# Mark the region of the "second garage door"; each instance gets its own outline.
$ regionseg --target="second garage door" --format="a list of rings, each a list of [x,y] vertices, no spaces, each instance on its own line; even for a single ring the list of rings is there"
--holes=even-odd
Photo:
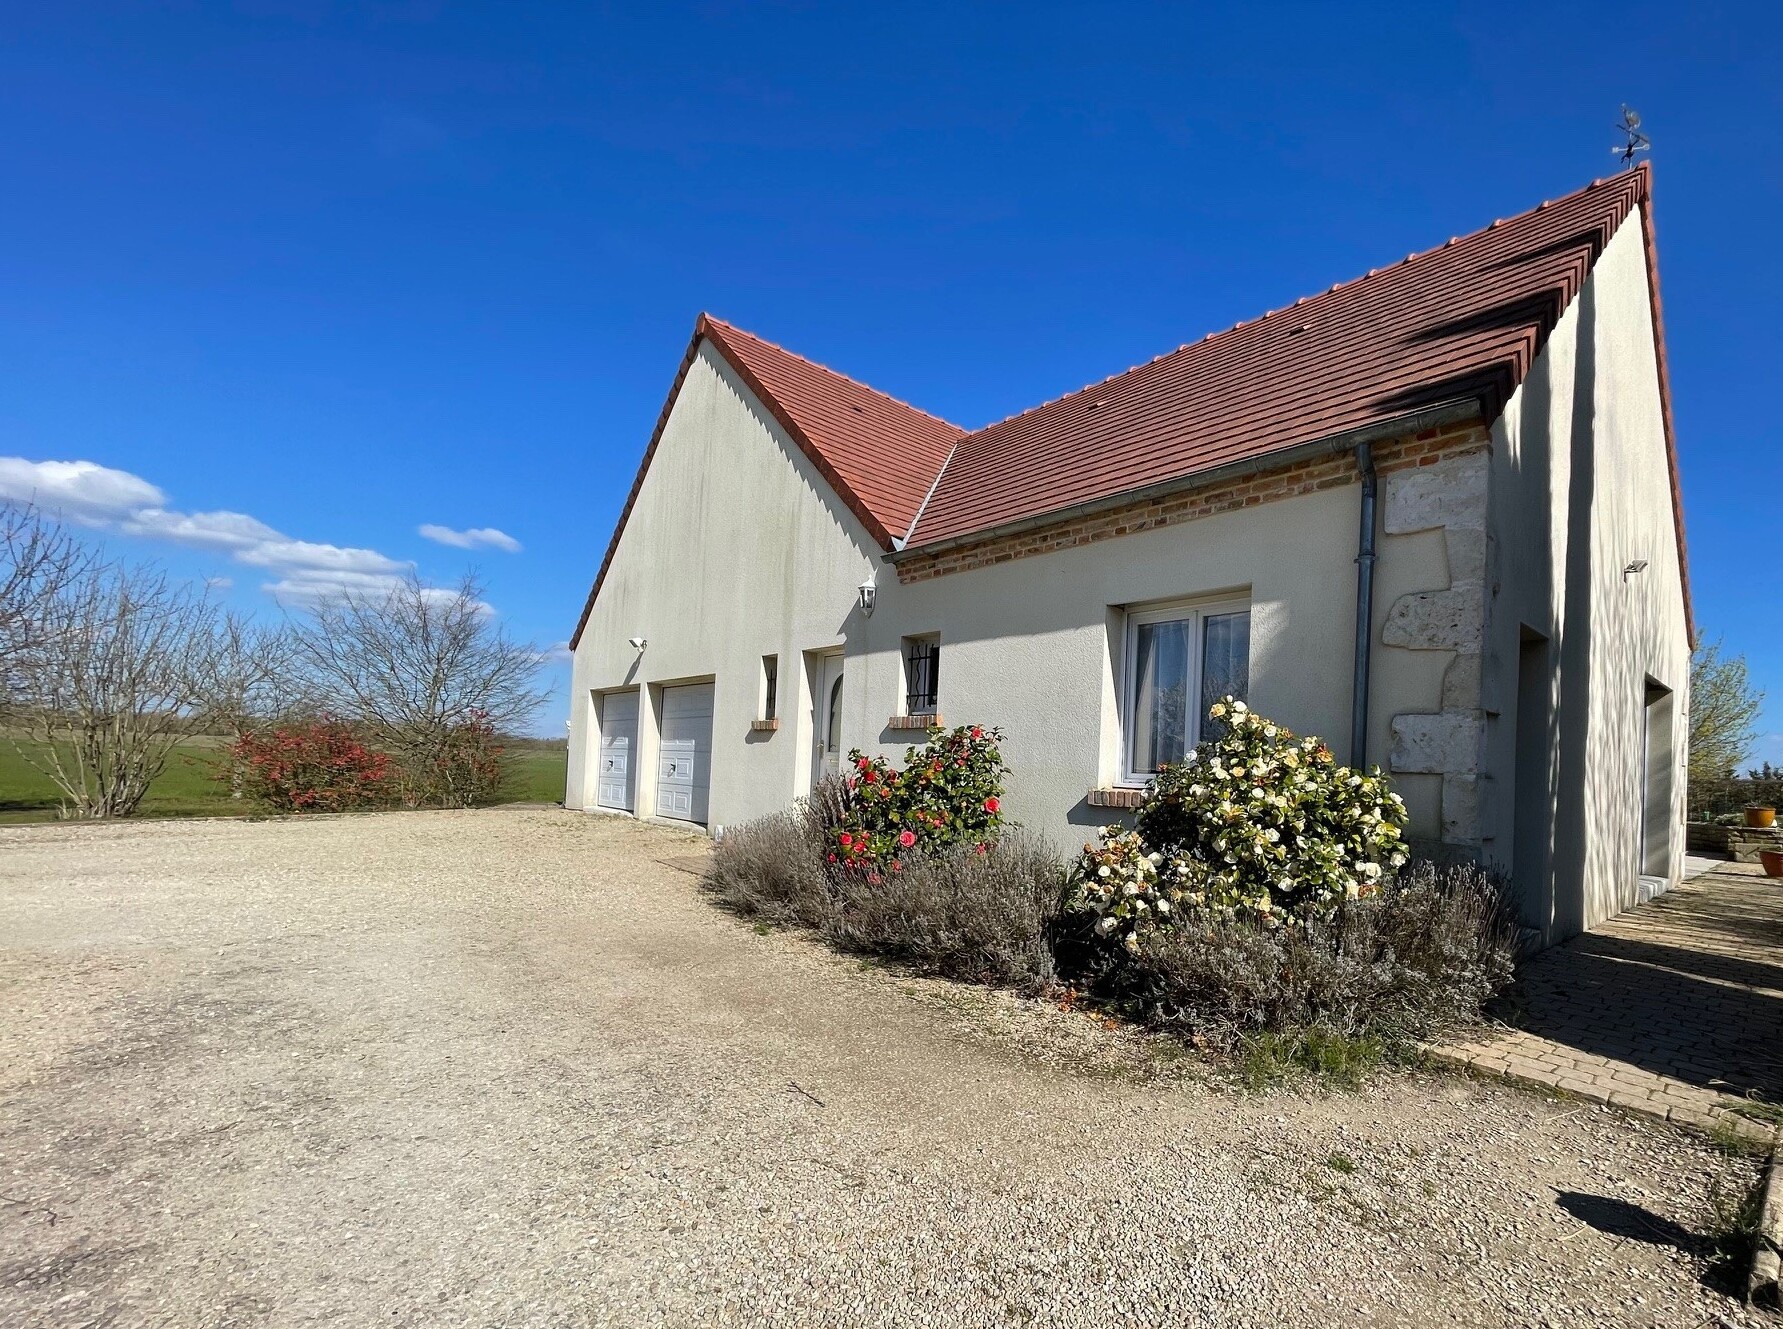
[[[657,785],[656,812],[659,816],[703,824],[708,820],[714,689],[712,683],[668,687],[663,690],[662,725]]]

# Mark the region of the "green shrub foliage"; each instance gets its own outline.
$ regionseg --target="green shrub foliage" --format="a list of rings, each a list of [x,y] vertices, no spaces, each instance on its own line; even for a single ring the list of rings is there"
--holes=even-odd
[[[1042,841],[1006,827],[992,838],[976,838],[995,828],[977,825],[957,842],[932,851],[906,850],[881,864],[860,855],[847,867],[834,847],[840,834],[858,835],[858,801],[853,790],[840,781],[826,782],[796,807],[731,829],[715,850],[704,879],[705,888],[729,908],[767,923],[811,927],[841,949],[893,958],[917,970],[961,980],[1036,990],[1055,979],[1051,939],[1062,914],[1063,863]],[[857,780],[856,789],[876,784]]]
[[[1096,916],[1098,933],[1137,953],[1149,932],[1173,927],[1187,915],[1246,916],[1271,927],[1293,918],[1332,914],[1345,903],[1370,897],[1405,860],[1405,804],[1377,769],[1364,774],[1336,764],[1328,747],[1317,738],[1301,738],[1229,696],[1209,711],[1223,732],[1192,750],[1182,764],[1166,767],[1151,781],[1133,830],[1111,826],[1083,852],[1073,872],[1073,903]]]
[[[1007,768],[998,749],[1002,731],[971,725],[932,732],[923,747],[906,749],[904,768],[898,769],[883,759],[852,750],[844,802],[828,853],[831,865],[870,876],[901,872],[909,861],[963,844],[982,854],[1002,828],[1002,780]]]
[[[765,921],[811,927],[840,948],[897,959],[924,972],[1033,990],[1061,979],[1091,991],[1134,1017],[1236,1051],[1273,1038],[1304,1062],[1362,1065],[1347,1049],[1383,1049],[1471,1019],[1508,978],[1516,938],[1497,882],[1475,868],[1406,864],[1404,806],[1378,773],[1344,769],[1318,739],[1302,739],[1228,698],[1213,710],[1222,731],[1153,781],[1134,828],[1108,827],[1067,870],[1043,843],[1003,825],[1000,733],[974,726],[936,733],[900,767],[855,753],[846,779],[826,782],[795,809],[732,829],[715,851],[705,887],[737,911]]]

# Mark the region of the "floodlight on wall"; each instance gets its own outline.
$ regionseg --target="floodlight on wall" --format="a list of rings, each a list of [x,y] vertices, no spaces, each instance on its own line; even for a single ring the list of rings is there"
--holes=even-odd
[[[630,637],[629,644],[636,650],[643,651],[647,645],[647,639],[643,637]]]
[[[859,607],[863,614],[870,617],[873,612],[876,601],[876,587],[873,579],[869,578],[857,587],[857,599]]]
[[[1638,574],[1644,571],[1648,565],[1648,561],[1643,559],[1631,562],[1622,569],[1622,579],[1626,582],[1631,575]]]

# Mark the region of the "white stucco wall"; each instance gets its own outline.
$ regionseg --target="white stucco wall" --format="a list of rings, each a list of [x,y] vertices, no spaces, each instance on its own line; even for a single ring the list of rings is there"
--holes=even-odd
[[[1673,819],[1677,827],[1664,884],[1676,884],[1681,867],[1689,654],[1639,212],[1622,223],[1494,430],[1490,581],[1482,687],[1486,734],[1481,815],[1485,855],[1510,868],[1517,860],[1518,811],[1518,655],[1530,633],[1545,637],[1551,669],[1541,724],[1550,756],[1538,764],[1541,798],[1551,810],[1551,824],[1532,833],[1547,869],[1519,883],[1527,922],[1549,942],[1561,940],[1630,906],[1653,888],[1641,880],[1642,754],[1646,681],[1651,678],[1673,692]],[[1639,559],[1647,567],[1624,578],[1623,569]]]
[[[1351,484],[1178,525],[904,586],[870,538],[723,359],[707,345],[691,365],[574,656],[567,806],[592,808],[601,694],[641,687],[636,767],[638,815],[651,816],[661,687],[710,678],[716,683],[710,823],[727,826],[777,810],[809,788],[816,726],[807,660],[824,650],[845,649],[844,745],[899,756],[914,736],[886,725],[902,709],[902,638],[938,632],[941,640],[941,709],[949,723],[978,722],[1007,730],[1008,813],[1065,847],[1120,814],[1085,804],[1089,791],[1118,782],[1123,740],[1117,697],[1125,608],[1213,594],[1249,599],[1252,607],[1250,698],[1258,708],[1301,732],[1320,734],[1344,757],[1348,747],[1359,486]],[[1440,710],[1448,654],[1382,645],[1385,618],[1404,596],[1449,585],[1441,530],[1379,536],[1369,762],[1385,763],[1395,713]],[[1412,775],[1401,780],[1419,838],[1440,839],[1440,778]],[[780,656],[780,732],[753,735],[762,655]],[[870,574],[879,586],[877,609],[869,618],[856,609],[856,586]],[[650,643],[641,655],[626,643],[634,635]]]
[[[1349,743],[1360,488],[1352,484],[1168,527],[901,585],[889,567],[879,574],[878,610],[850,646],[849,734],[862,748],[899,756],[910,738],[885,726],[900,709],[901,638],[937,632],[941,639],[940,708],[948,724],[971,722],[1003,727],[1010,777],[1005,811],[1064,847],[1083,840],[1085,829],[1118,821],[1117,810],[1086,805],[1086,794],[1119,779],[1123,739],[1116,697],[1124,638],[1123,610],[1161,601],[1229,595],[1252,602],[1250,700],[1257,709],[1300,732],[1321,735],[1343,759]],[[1438,708],[1447,656],[1375,646],[1368,761],[1384,762],[1393,712]],[[1376,585],[1376,641],[1390,606],[1408,592],[1447,585],[1440,533],[1382,538]],[[1438,837],[1437,782],[1415,777],[1408,782],[1416,834]]]
[[[706,342],[688,369],[597,599],[574,652],[566,806],[594,807],[591,753],[597,734],[595,691],[645,685],[635,761],[639,815],[652,815],[657,728],[653,711],[664,683],[710,679],[716,682],[710,812],[712,824],[729,824],[777,810],[808,789],[814,737],[803,653],[842,647],[858,585],[877,563],[879,548],[721,356]],[[779,658],[781,729],[773,733],[751,733],[759,698],[762,656]],[[642,655],[627,645],[631,636],[648,639]]]

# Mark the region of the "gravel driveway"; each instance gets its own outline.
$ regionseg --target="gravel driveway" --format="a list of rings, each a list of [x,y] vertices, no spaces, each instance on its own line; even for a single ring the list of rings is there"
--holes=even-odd
[[[762,934],[702,901],[693,878],[659,860],[700,852],[698,842],[670,830],[556,811],[508,811],[0,830],[0,1325],[1328,1325],[1756,1325],[1706,1281],[1702,1232],[1710,1186],[1745,1187],[1755,1167],[1660,1126],[1461,1079],[1390,1076],[1361,1095],[1242,1095],[1207,1082],[1195,1061],[1050,1005],[910,978],[826,952],[798,934]]]

